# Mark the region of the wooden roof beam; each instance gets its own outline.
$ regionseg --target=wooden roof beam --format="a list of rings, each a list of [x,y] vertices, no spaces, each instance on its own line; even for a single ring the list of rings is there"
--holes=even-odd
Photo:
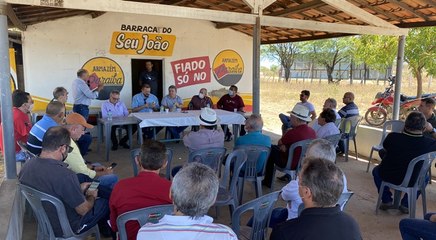
[[[353,0],[351,1],[358,3],[356,4],[360,4],[362,8],[367,8],[372,11],[379,14],[384,16],[391,20],[394,20],[401,21],[401,19],[399,19],[399,17],[392,13],[371,5],[371,4],[364,0]]]
[[[344,0],[321,0],[331,6],[344,12],[351,16],[356,18],[371,25],[378,26],[376,27],[393,28],[397,28],[396,26],[370,13],[351,3]]]
[[[9,19],[15,27],[16,27],[22,31],[25,31],[27,27],[26,25],[21,22],[21,21],[17,16],[14,11],[11,5],[12,4],[7,4],[6,9],[6,13]]]
[[[326,4],[322,2],[317,0],[314,0],[314,1],[298,5],[299,6],[292,7],[279,11],[275,12],[271,12],[268,16],[285,16],[289,14],[293,14],[303,12],[310,9],[325,5]],[[236,25],[238,24],[230,23],[217,23],[215,27],[219,29],[231,27]]]
[[[408,5],[402,2],[395,0],[386,0],[386,1],[399,6],[403,9],[409,12],[417,17],[421,18],[427,21],[430,19],[425,15],[418,12],[414,9]]]

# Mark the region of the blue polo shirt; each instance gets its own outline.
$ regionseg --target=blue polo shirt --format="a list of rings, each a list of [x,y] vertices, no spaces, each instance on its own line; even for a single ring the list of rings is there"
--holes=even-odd
[[[359,110],[357,106],[354,102],[351,102],[349,103],[340,109],[340,111],[338,112],[342,119],[343,118],[347,118],[355,116],[359,116]]]
[[[141,92],[133,96],[132,103],[132,108],[135,108],[147,104],[145,103],[152,104],[154,101],[155,105],[155,109],[159,109],[159,102],[158,98],[154,95],[150,93],[148,97],[144,96],[145,95]],[[145,108],[139,111],[140,112],[153,112],[153,109],[151,108]]]
[[[271,147],[271,141],[270,137],[261,133],[261,131],[257,131],[253,132],[249,132],[245,135],[240,137],[236,140],[235,147],[242,145],[258,145],[267,147]],[[257,164],[257,172],[261,172],[266,160],[267,157],[264,153]]]
[[[31,129],[28,137],[27,146],[30,152],[34,153],[34,154],[38,155],[41,153],[42,147],[42,140],[45,133],[49,128],[54,126],[58,126],[58,124],[54,119],[49,116],[45,114]]]

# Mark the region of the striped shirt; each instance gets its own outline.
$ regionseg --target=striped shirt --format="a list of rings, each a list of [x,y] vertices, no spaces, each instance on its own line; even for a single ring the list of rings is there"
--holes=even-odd
[[[29,151],[37,155],[41,154],[42,146],[42,140],[45,133],[49,128],[54,126],[58,126],[58,123],[53,119],[49,116],[45,114],[39,121],[35,123],[35,125],[31,128],[27,143],[27,148],[28,146]]]
[[[354,102],[350,102],[340,109],[339,114],[341,117],[342,118],[347,118],[355,116],[359,116],[359,110],[357,106]]]
[[[213,218],[206,216],[194,219],[188,216],[176,216],[166,215],[156,224],[147,224],[140,228],[137,236],[137,240],[144,240],[148,239],[159,240],[195,240],[199,239],[204,240],[237,240],[237,236],[229,227],[219,224],[213,224]]]

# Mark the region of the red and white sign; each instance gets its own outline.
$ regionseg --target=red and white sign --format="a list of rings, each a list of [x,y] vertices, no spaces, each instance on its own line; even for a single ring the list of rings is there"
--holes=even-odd
[[[179,60],[171,62],[173,72],[175,81],[175,86],[178,88],[199,84],[208,83],[211,81],[211,70],[210,61],[208,56],[202,56],[204,57],[199,57],[184,59]]]

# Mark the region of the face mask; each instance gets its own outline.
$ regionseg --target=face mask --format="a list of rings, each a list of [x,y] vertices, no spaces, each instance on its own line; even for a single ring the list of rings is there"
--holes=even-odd
[[[234,95],[234,92],[231,90],[229,90],[228,93],[231,97],[232,96]]]
[[[33,111],[34,105],[35,104],[30,104],[29,107],[28,111],[31,112]]]
[[[200,99],[203,99],[204,98],[204,94],[203,93],[199,93],[199,95],[198,95]]]

